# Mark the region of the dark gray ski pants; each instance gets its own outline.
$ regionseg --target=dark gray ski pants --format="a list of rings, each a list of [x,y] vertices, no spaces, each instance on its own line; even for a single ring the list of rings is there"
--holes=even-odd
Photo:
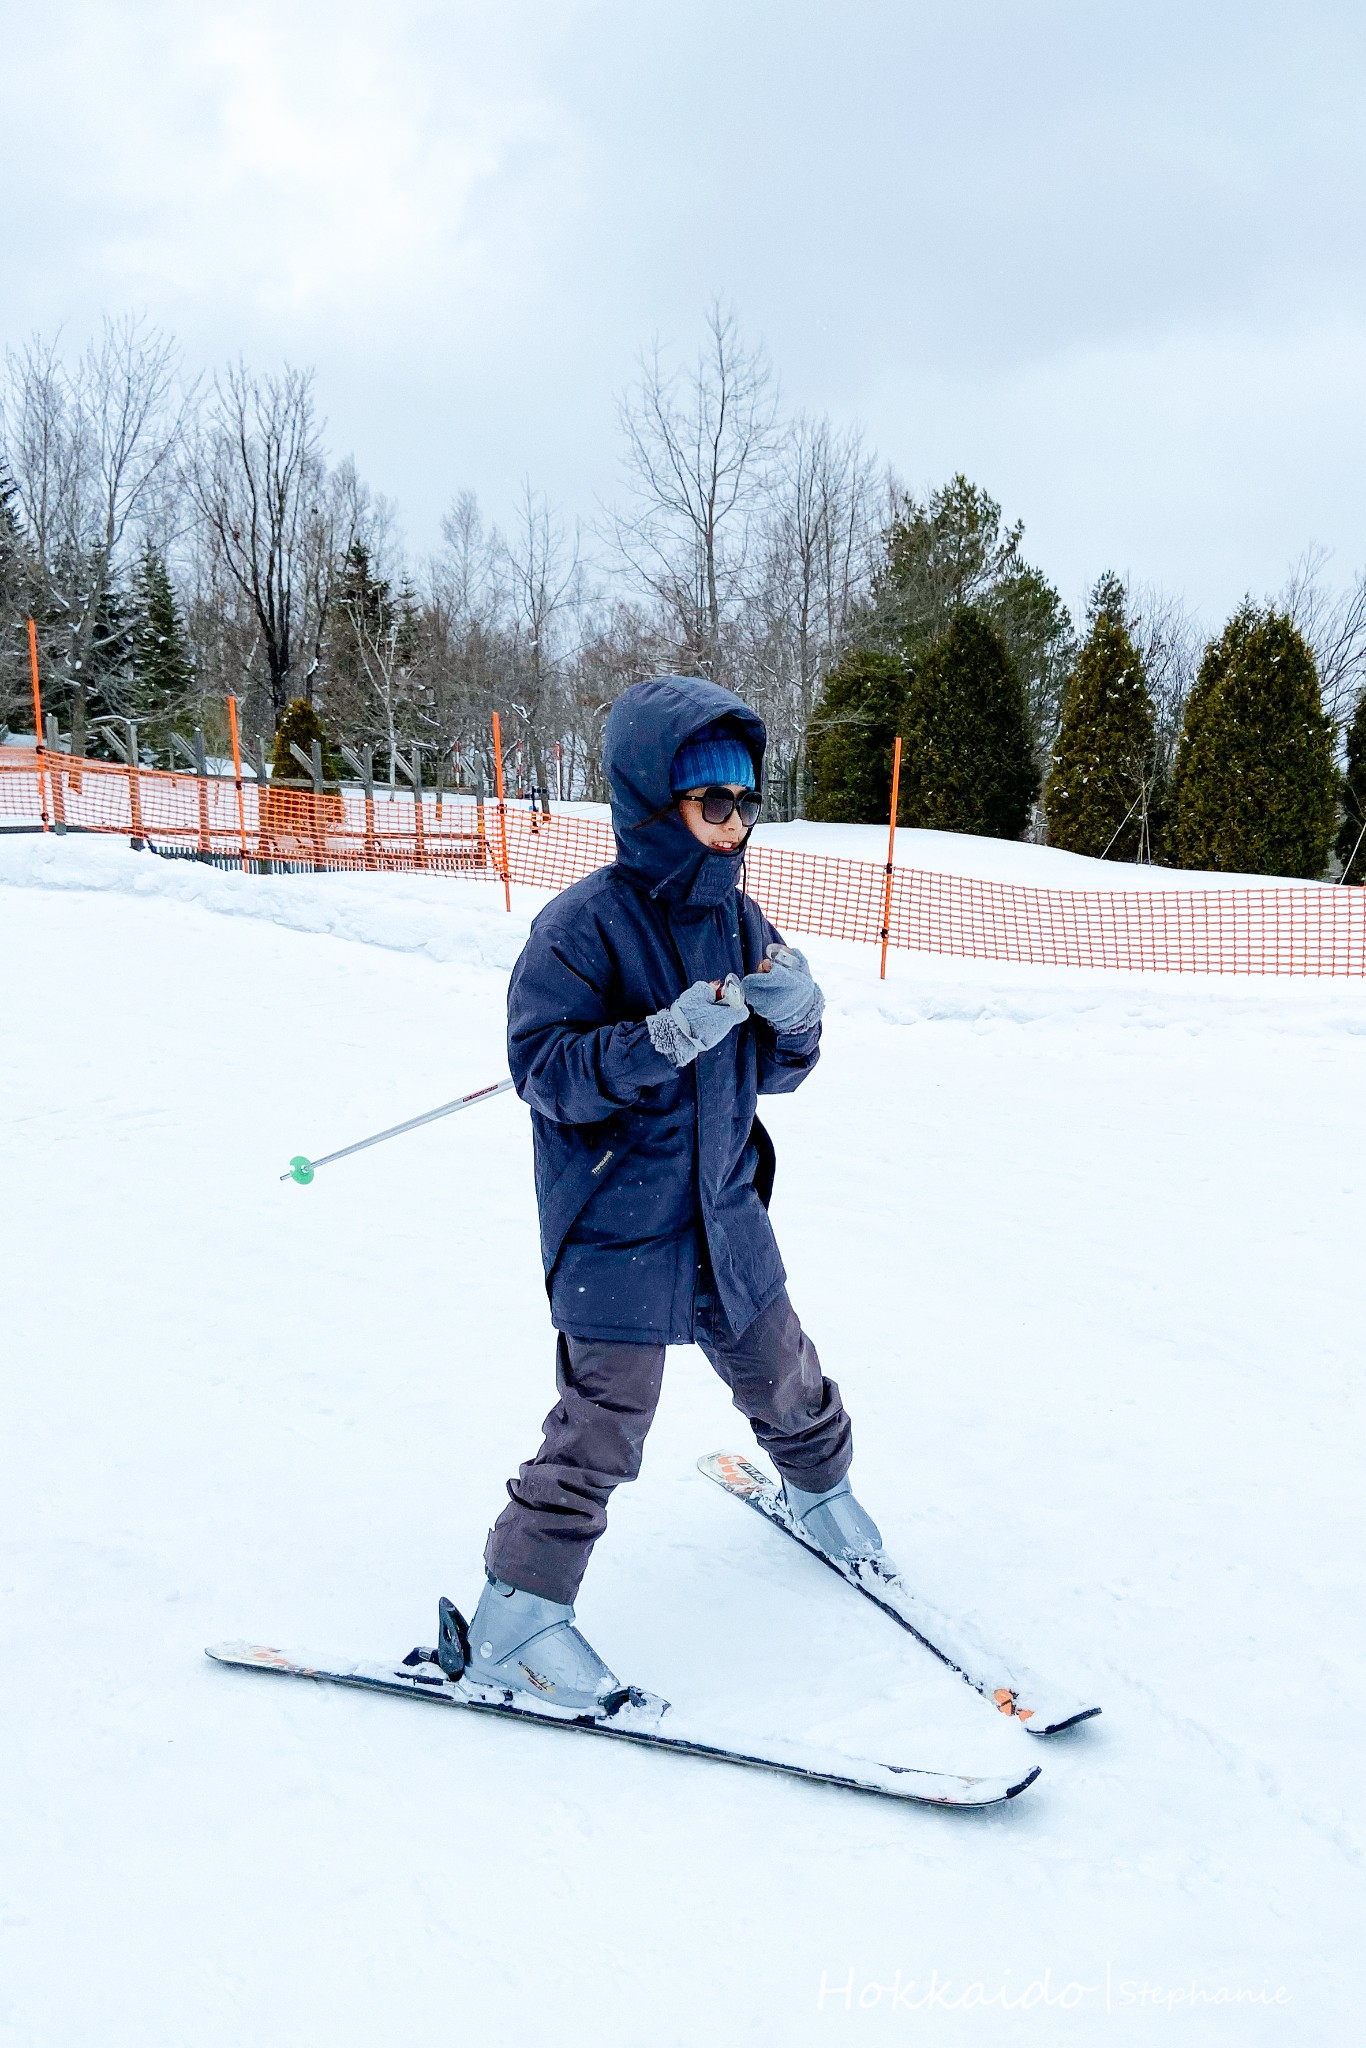
[[[484,1556],[489,1573],[505,1583],[564,1604],[574,1600],[594,1544],[605,1528],[607,1503],[616,1485],[638,1477],[644,1444],[661,1392],[665,1346],[575,1339],[560,1333],[557,1356],[558,1402],[545,1420],[543,1445],[507,1487],[509,1501],[490,1533]],[[697,1341],[781,1474],[806,1491],[824,1491],[842,1480],[852,1460],[851,1427],[836,1384],[823,1376],[819,1359],[784,1292],[738,1336],[715,1322]]]

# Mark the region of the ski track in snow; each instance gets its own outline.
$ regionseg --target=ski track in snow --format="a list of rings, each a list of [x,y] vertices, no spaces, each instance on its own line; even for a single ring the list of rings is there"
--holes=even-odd
[[[894,2040],[1322,2042],[1344,2038],[1362,1910],[1360,1261],[1366,986],[1043,971],[905,955],[810,940],[830,1000],[823,1061],[805,1088],[765,1109],[780,1152],[775,1218],[798,1308],[852,1407],[858,1484],[913,1584],[1106,1711],[1068,1736],[1033,1743],[823,1570],[695,1472],[699,1451],[751,1444],[699,1353],[674,1352],[640,1483],[618,1494],[579,1618],[612,1664],[723,1737],[784,1736],[953,1772],[1043,1764],[1042,1780],[1012,1806],[975,1817],[880,1806],[848,1795],[211,1667],[201,1646],[233,1635],[367,1659],[432,1640],[438,1592],[473,1603],[484,1532],[554,1393],[524,1109],[507,1096],[323,1171],[308,1190],[277,1180],[295,1151],[319,1154],[503,1074],[503,991],[540,894],[439,877],[240,877],[88,840],[0,839],[6,1427],[0,1440],[0,1716],[8,1767],[0,1874],[0,2040],[36,2047],[589,2040],[601,2045]],[[1287,2003],[1175,2003],[1191,1986]],[[975,1980],[995,2002],[968,2022],[951,2004]]]

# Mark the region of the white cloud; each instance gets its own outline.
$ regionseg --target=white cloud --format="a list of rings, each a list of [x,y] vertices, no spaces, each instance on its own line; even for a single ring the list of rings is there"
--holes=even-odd
[[[1182,586],[1212,610],[1272,581],[1311,539],[1335,548],[1344,573],[1366,559],[1362,498],[1365,289],[1356,256],[1366,212],[1358,111],[1366,84],[1366,14],[1337,0],[1306,0],[1292,13],[1170,0],[1110,11],[1089,0],[860,0],[388,0],[53,0],[21,10],[11,1],[5,27],[6,190],[1,341],[64,324],[75,339],[107,312],[140,311],[180,334],[191,364],[314,362],[333,439],[400,508],[419,545],[456,489],[472,485],[501,512],[526,473],[578,512],[615,477],[613,397],[654,332],[689,349],[708,298],[719,290],[769,343],[794,403],[863,418],[884,455],[917,482],[965,467],[1025,518],[1037,558],[1072,593],[1107,563]]]
[[[119,9],[66,4],[31,17],[22,41],[28,115],[18,161],[29,163],[26,254],[54,300],[89,298],[93,285],[107,303],[148,303],[194,328],[238,321],[257,335],[345,321],[352,333],[385,332],[433,309],[495,298],[555,219],[574,183],[572,132],[549,97],[508,70],[506,35],[488,30],[487,10],[464,5],[435,10],[400,0],[382,13],[357,1],[174,6],[147,1]],[[56,152],[46,145],[65,108],[70,116]]]

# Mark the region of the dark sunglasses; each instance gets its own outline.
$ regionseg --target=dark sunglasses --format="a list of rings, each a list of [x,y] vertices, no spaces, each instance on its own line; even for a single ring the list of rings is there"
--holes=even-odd
[[[747,830],[755,824],[762,807],[762,796],[754,790],[745,790],[738,796],[724,786],[711,786],[702,791],[699,800],[703,819],[710,825],[724,825],[736,811]]]

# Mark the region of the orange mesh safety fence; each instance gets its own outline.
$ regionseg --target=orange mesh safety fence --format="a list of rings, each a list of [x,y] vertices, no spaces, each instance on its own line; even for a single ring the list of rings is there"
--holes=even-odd
[[[204,855],[274,869],[460,872],[502,882],[504,836],[510,882],[555,891],[613,859],[615,843],[607,820],[562,810],[548,818],[515,802],[499,807],[468,796],[366,797],[355,787],[334,794],[244,785],[245,848],[232,779],[138,769],[44,753],[48,813],[67,828],[146,839],[159,851]],[[1183,888],[1102,891],[1050,889],[898,867],[892,877],[889,934],[893,947],[972,958],[1042,965],[1232,974],[1366,975],[1366,891],[1352,887]],[[748,855],[747,887],[783,930],[874,944],[881,936],[886,877],[883,865],[757,844]],[[8,748],[0,759],[0,821],[38,826],[42,799],[37,756]]]

